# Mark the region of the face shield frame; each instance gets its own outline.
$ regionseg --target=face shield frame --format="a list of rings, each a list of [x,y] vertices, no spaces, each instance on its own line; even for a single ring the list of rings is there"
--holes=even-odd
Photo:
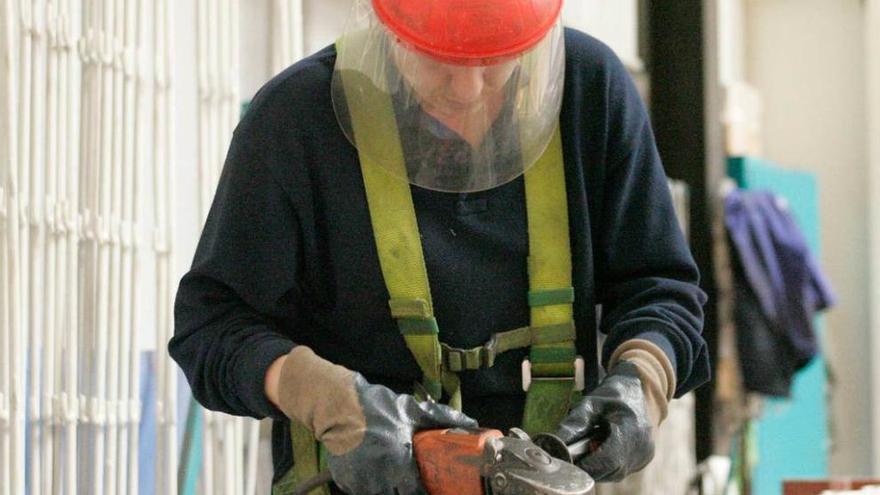
[[[345,35],[337,42],[337,56],[331,88],[334,109],[341,129],[360,154],[396,176],[416,186],[431,190],[457,193],[487,190],[512,181],[527,171],[544,152],[557,126],[564,83],[564,49],[562,24],[558,19],[537,43],[517,55],[462,59],[438,58],[402,40],[377,17],[369,0],[356,0]]]

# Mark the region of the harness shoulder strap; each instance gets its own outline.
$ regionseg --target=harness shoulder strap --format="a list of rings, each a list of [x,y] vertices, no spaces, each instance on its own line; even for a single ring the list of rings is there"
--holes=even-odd
[[[528,270],[530,282],[529,302],[531,309],[531,326],[536,327],[573,323],[573,292],[568,212],[561,137],[558,126],[551,142],[536,164],[525,175],[525,188],[529,236],[529,249]],[[530,349],[530,367],[523,371],[531,373],[523,419],[523,429],[530,434],[554,431],[569,410],[575,389],[575,367],[576,353],[574,339],[559,342],[534,344]]]

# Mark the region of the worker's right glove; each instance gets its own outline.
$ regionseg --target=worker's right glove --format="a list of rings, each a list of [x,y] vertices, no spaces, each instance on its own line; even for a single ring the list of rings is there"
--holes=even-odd
[[[641,383],[635,367],[629,363],[623,361],[611,371],[599,386],[577,404],[561,424],[556,434],[565,444],[571,444],[590,436],[594,437],[592,449],[576,463],[597,481],[619,481],[629,474],[641,469],[653,458],[654,450],[652,435],[652,426],[649,422]]]
[[[597,481],[619,481],[628,475],[645,467],[652,460],[654,453],[653,433],[666,415],[668,403],[675,388],[676,378],[670,362],[661,349],[654,344],[644,340],[632,340],[623,344],[611,359],[611,369],[599,386],[577,403],[560,425],[556,435],[568,445],[586,438],[592,439],[587,454],[576,463]]]
[[[291,351],[282,368],[279,384],[279,405],[288,417],[299,421],[311,430],[328,451],[327,463],[334,482],[349,495],[397,494],[401,495],[422,494],[426,493],[421,483],[417,464],[413,456],[412,437],[415,432],[424,429],[457,427],[468,428],[478,427],[476,421],[447,406],[431,402],[420,402],[410,395],[399,395],[384,386],[370,384],[359,374],[320,358],[308,347],[298,346]]]

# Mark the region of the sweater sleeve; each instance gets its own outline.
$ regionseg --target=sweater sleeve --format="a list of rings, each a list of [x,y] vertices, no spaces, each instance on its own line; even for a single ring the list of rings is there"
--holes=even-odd
[[[297,222],[292,205],[258,153],[252,151],[237,134],[233,139],[213,203],[198,245],[191,269],[180,282],[175,303],[175,332],[168,346],[170,354],[184,371],[196,399],[208,409],[260,418],[268,416],[279,418],[284,416],[264,395],[264,380],[266,371],[271,363],[295,347],[291,337],[284,332],[283,320],[295,312],[297,296],[295,272],[299,256]]]
[[[675,396],[680,396],[707,381],[710,375],[707,347],[701,335],[706,294],[699,288],[699,274],[675,215],[667,182],[646,111],[640,97],[625,68],[615,57],[608,69],[607,157],[601,222],[596,259],[598,299],[602,306],[601,330],[608,335],[603,350],[603,364],[607,366],[615,351],[626,342],[635,339],[651,341],[664,351],[675,371]]]

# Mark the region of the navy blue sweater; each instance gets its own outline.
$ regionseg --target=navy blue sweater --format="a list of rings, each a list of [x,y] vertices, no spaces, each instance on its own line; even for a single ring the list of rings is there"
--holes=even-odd
[[[234,414],[277,419],[273,433],[273,456],[277,476],[291,464],[286,419],[264,396],[264,375],[270,364],[297,344],[307,345],[324,358],[364,374],[367,379],[406,393],[421,374],[391,318],[369,217],[357,152],[340,130],[331,105],[330,84],[336,51],[330,46],[285,70],[260,90],[234,134],[217,192],[190,270],[181,281],[175,307],[175,333],[168,350],[185,372],[197,400],[208,408]],[[624,67],[609,48],[583,33],[566,29],[566,76],[561,121],[569,210],[578,352],[586,358],[587,387],[596,386],[602,364],[622,342],[634,338],[649,339],[664,350],[677,371],[677,396],[707,381],[709,374],[706,346],[701,336],[705,295],[698,287],[698,272],[675,218],[665,177],[645,109]],[[529,325],[526,261],[528,244],[523,178],[480,193],[452,194],[412,188],[441,339],[454,347],[469,348],[485,343],[492,333]],[[518,424],[523,404],[520,370],[524,350],[503,354],[492,369],[462,373],[464,410],[486,426],[504,428]],[[600,330],[607,338],[600,352],[597,342]]]

